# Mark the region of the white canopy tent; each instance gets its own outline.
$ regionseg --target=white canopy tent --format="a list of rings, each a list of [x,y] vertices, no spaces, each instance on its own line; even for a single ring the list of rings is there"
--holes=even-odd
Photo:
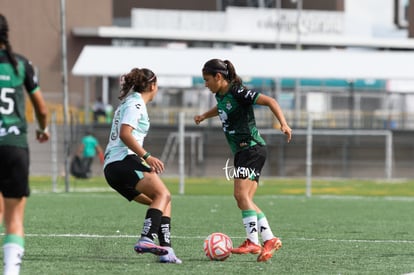
[[[201,77],[201,70],[205,62],[212,58],[229,59],[235,66],[237,74],[243,77],[275,78],[274,79],[282,78],[339,79],[381,79],[386,80],[390,79],[406,81],[413,83],[414,75],[411,68],[414,63],[414,52],[408,51],[374,51],[340,50],[273,50],[242,48],[225,49],[207,48],[172,48],[148,47],[85,46],[75,64],[72,70],[73,75],[85,77],[85,108],[88,108],[90,99],[89,77],[102,77],[103,87],[102,96],[104,103],[108,103],[109,85],[108,77],[118,77],[135,67],[144,68],[149,68],[157,74],[159,87],[173,87],[190,88],[193,84],[192,77]],[[89,110],[85,110],[86,115]]]
[[[117,77],[129,71],[135,67],[146,67],[152,69],[158,76],[161,81],[163,77],[186,77],[201,76],[201,70],[204,63],[208,60],[213,58],[228,59],[235,65],[236,71],[241,77],[304,78],[386,79],[394,79],[409,80],[414,79],[414,74],[411,69],[414,62],[414,52],[402,51],[367,51],[337,50],[327,51],[305,50],[301,51],[291,50],[263,50],[243,49],[185,48],[132,47],[94,46],[85,46],[75,64],[72,71],[75,76],[105,76]]]
[[[277,78],[343,79],[381,79],[385,80],[392,79],[411,82],[414,78],[414,74],[411,67],[414,62],[414,52],[408,51],[318,50],[286,50],[238,48],[219,49],[215,48],[177,48],[141,47],[89,46],[85,46],[71,71],[75,76],[85,76],[85,106],[89,106],[89,77],[103,77],[103,101],[107,104],[109,84],[108,77],[117,77],[128,72],[134,67],[149,68],[157,74],[159,87],[193,87],[193,77],[201,77],[201,70],[205,62],[212,58],[229,59],[235,66],[237,74],[243,77]]]

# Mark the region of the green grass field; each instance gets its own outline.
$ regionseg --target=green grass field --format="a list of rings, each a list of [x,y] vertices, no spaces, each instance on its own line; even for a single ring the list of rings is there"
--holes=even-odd
[[[26,213],[26,251],[22,267],[21,274],[181,274],[403,274],[414,271],[414,181],[389,182],[348,180],[314,180],[311,199],[305,197],[305,179],[264,179],[256,197],[256,202],[266,214],[274,232],[283,240],[283,246],[268,263],[256,263],[256,255],[233,255],[225,262],[211,262],[204,256],[202,247],[204,238],[211,233],[217,231],[225,233],[231,237],[236,246],[246,238],[241,222],[241,215],[232,196],[232,183],[222,179],[186,179],[185,195],[178,195],[178,179],[164,179],[173,194],[172,240],[177,254],[183,261],[183,265],[158,264],[153,255],[138,255],[133,250],[133,246],[141,230],[145,207],[125,200],[106,186],[105,182],[101,177],[83,181],[71,179],[70,193],[61,192],[64,184],[59,181],[56,193],[51,192],[51,181],[47,178],[32,178],[32,194],[28,201]]]

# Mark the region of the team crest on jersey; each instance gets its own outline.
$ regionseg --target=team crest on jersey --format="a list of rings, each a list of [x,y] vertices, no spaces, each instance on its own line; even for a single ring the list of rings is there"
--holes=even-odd
[[[226,105],[226,109],[229,110],[233,109],[232,108],[231,102],[229,101],[227,101]]]

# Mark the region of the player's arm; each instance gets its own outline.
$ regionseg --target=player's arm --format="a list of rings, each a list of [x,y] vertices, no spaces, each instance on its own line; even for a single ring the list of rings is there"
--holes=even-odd
[[[145,160],[151,167],[152,167],[155,172],[159,173],[163,172],[164,168],[164,165],[162,161],[157,158],[150,155],[146,156],[147,152],[141,145],[137,142],[131,132],[135,129],[134,128],[128,124],[122,124],[120,130],[120,138],[125,145],[136,154],[140,157],[144,158],[145,155]]]
[[[194,120],[197,125],[201,123],[204,120],[218,115],[218,111],[217,106],[214,106],[213,108],[201,115],[196,115],[194,118]]]
[[[27,59],[23,58],[23,63],[25,68],[25,72],[24,85],[29,95],[29,97],[34,108],[35,114],[38,124],[38,128],[36,131],[36,137],[39,142],[46,142],[49,138],[49,134],[47,126],[47,116],[48,112],[46,104],[43,98],[41,90],[38,84],[37,77],[33,68],[32,64]]]
[[[36,91],[30,94],[30,99],[33,105],[35,111],[35,115],[38,123],[38,127],[39,127],[36,131],[36,138],[37,138],[39,142],[44,142],[48,140],[49,138],[49,134],[47,124],[47,114],[48,112],[46,104],[44,100],[41,92],[39,88]]]
[[[286,121],[285,117],[282,111],[282,110],[277,102],[274,98],[267,96],[263,94],[259,94],[259,95],[256,100],[256,104],[261,105],[268,106],[272,112],[278,120],[281,125],[281,130],[287,137],[287,141],[290,142],[292,134],[292,130],[291,129],[288,125]]]

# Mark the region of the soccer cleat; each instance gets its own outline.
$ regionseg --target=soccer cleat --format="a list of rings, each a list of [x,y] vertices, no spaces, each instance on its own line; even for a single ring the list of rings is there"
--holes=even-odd
[[[265,242],[264,243],[263,248],[260,254],[257,259],[258,262],[262,262],[266,261],[272,257],[275,251],[276,251],[282,247],[282,243],[280,239],[275,237]]]
[[[170,263],[181,264],[182,262],[175,254],[173,248],[169,247],[162,247],[165,248],[168,252],[169,253],[165,255],[161,255],[159,258],[159,262],[162,263]]]
[[[140,254],[145,253],[151,253],[159,256],[168,254],[168,250],[166,248],[156,245],[152,240],[147,237],[141,237],[143,238],[139,239],[137,243],[135,244],[134,249],[136,252]]]
[[[231,252],[234,254],[246,254],[250,253],[253,254],[257,254],[261,252],[262,248],[261,246],[252,242],[248,239],[247,239],[237,248],[233,248]]]

